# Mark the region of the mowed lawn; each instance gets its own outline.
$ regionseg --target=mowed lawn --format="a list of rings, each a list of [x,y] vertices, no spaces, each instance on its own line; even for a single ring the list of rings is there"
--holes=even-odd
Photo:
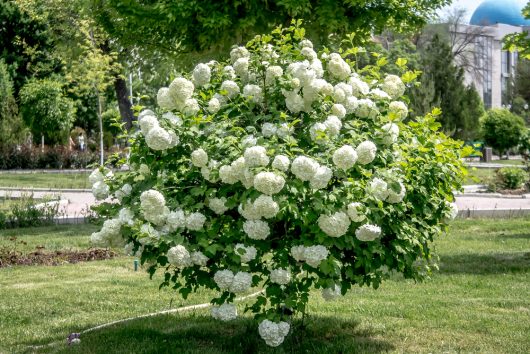
[[[40,188],[80,189],[92,188],[88,180],[89,172],[69,173],[42,173],[36,172],[18,173],[2,172],[0,175],[0,187]]]
[[[527,353],[530,344],[530,218],[503,220],[459,220],[454,223],[449,234],[437,239],[436,246],[440,261],[440,270],[429,280],[420,284],[397,278],[386,282],[377,290],[356,288],[339,301],[324,303],[316,290],[311,300],[304,329],[298,317],[293,322],[293,329],[282,346],[272,349],[264,345],[257,332],[257,324],[247,315],[229,323],[220,323],[210,318],[207,309],[141,319],[82,334],[80,344],[74,347],[65,346],[66,335],[114,320],[185,305],[207,302],[211,293],[204,291],[184,301],[168,289],[158,290],[159,279],[150,281],[144,272],[133,272],[133,258],[123,257],[119,259],[49,267],[17,267],[0,270],[0,352],[129,353],[352,353],[402,352],[411,353]],[[16,232],[18,239],[28,242],[28,249],[55,237],[48,247],[85,247],[87,238],[93,228],[89,226],[55,227]],[[6,241],[15,231],[0,232],[0,248],[13,241]],[[43,348],[31,346],[53,343]],[[245,302],[238,306],[242,313]]]

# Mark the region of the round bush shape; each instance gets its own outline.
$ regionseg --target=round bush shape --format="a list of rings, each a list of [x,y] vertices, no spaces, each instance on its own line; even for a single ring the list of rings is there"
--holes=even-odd
[[[95,241],[126,245],[126,250],[139,257],[151,274],[159,271],[165,274],[163,285],[177,289],[183,297],[202,287],[217,290],[212,316],[223,321],[236,319],[235,297],[257,287],[266,290],[247,308],[259,322],[259,333],[268,345],[280,346],[290,331],[291,313],[305,312],[312,288],[321,289],[324,299],[333,301],[355,285],[376,287],[393,272],[402,273],[405,277],[420,280],[429,274],[431,255],[429,243],[457,213],[452,192],[461,188],[462,172],[460,145],[437,131],[436,112],[409,122],[403,122],[408,112],[403,95],[406,85],[399,76],[384,74],[378,65],[355,71],[346,54],[313,51],[311,42],[301,36],[302,29],[293,27],[276,31],[232,50],[229,62],[200,63],[190,74],[176,79],[158,94],[159,107],[140,117],[141,131],[134,137],[128,162],[132,170],[118,175],[110,175],[103,168],[92,176],[99,199],[108,194],[120,201],[100,208],[108,212],[109,220],[118,220],[122,232],[104,235],[105,228],[94,236]],[[187,107],[190,100],[199,108],[190,113]]]

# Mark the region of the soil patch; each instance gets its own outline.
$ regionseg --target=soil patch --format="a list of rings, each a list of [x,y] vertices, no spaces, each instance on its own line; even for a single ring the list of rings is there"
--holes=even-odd
[[[117,253],[111,250],[105,249],[96,248],[83,251],[63,251],[45,252],[38,250],[27,254],[23,254],[19,252],[12,251],[8,251],[0,249],[0,268],[5,267],[19,265],[42,265],[53,266],[65,264],[99,260],[111,259],[117,256]]]

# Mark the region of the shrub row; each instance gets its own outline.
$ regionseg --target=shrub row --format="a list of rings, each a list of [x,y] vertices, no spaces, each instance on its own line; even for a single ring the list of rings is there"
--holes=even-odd
[[[26,198],[15,204],[8,210],[0,211],[0,229],[6,229],[24,227],[31,227],[49,225],[54,224],[55,220],[55,217],[59,215],[59,208],[57,204],[53,205],[48,204],[40,207],[35,207],[35,201],[31,198]]]
[[[96,152],[87,151],[69,150],[64,147],[46,147],[43,152],[40,148],[21,147],[17,149],[15,148],[8,150],[0,151],[0,169],[44,169],[48,168],[55,169],[82,168],[86,168],[90,165],[99,161],[99,154]]]

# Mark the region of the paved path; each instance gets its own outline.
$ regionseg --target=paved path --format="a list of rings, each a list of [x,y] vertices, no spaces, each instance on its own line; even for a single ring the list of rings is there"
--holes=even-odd
[[[490,163],[484,163],[468,162],[464,164],[468,167],[483,168],[499,168],[508,167],[525,168],[526,166],[522,164],[510,164]]]

